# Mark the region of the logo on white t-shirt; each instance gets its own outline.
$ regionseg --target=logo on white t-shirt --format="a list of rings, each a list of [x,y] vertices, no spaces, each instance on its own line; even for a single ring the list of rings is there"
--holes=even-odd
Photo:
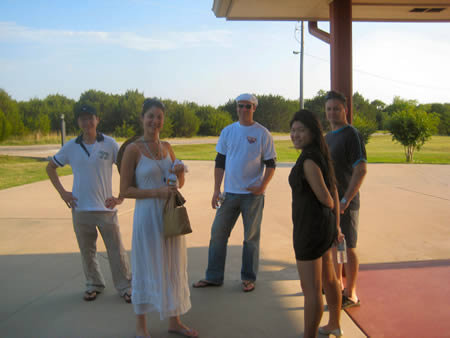
[[[257,140],[255,137],[247,136],[247,139],[250,144],[252,144],[256,142]]]

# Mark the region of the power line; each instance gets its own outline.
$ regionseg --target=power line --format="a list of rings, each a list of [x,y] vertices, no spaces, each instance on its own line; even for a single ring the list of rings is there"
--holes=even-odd
[[[353,72],[359,73],[378,78],[387,81],[413,87],[423,88],[436,90],[449,91],[450,89],[450,88],[436,87],[418,84],[410,82],[398,80],[383,76],[372,73],[362,70],[354,68],[353,67]],[[319,57],[305,52],[305,55],[319,60],[325,62],[329,64],[330,60]]]

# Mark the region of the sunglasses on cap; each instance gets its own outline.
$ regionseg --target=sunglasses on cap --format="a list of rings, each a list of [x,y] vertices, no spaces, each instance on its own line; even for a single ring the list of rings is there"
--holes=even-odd
[[[252,104],[238,104],[239,109],[240,108],[244,108],[245,107],[246,109],[250,109],[252,108]]]

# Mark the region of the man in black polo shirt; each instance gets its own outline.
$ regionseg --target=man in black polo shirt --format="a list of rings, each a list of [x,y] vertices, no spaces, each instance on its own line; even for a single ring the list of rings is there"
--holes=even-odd
[[[367,171],[367,159],[365,147],[361,134],[352,126],[347,121],[347,105],[345,96],[335,91],[329,91],[326,96],[326,102],[325,106],[327,119],[330,123],[332,131],[327,134],[326,138],[334,165],[339,196],[341,214],[340,223],[341,229],[345,237],[347,245],[347,254],[348,260],[345,264],[346,284],[343,293],[342,307],[346,308],[360,305],[360,301],[356,292],[356,283],[359,266],[359,260],[356,249],[358,229],[359,208],[360,208],[359,190]],[[342,286],[342,265],[338,263],[337,274]]]

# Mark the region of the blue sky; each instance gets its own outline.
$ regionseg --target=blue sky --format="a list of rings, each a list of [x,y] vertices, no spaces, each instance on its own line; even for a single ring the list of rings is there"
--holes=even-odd
[[[236,22],[216,18],[211,9],[214,0],[110,0],[48,1],[1,0],[0,8],[0,86],[16,100],[27,100],[34,97],[43,98],[55,92],[77,100],[85,90],[94,89],[119,95],[129,89],[137,89],[146,95],[217,106],[244,92],[281,95],[292,100],[299,97],[299,57],[291,52],[300,48],[294,36],[295,22]],[[450,58],[450,23],[431,24],[381,23],[353,23],[353,88],[369,100],[378,99],[390,104],[394,96],[417,100],[421,103],[438,102],[450,102],[450,68],[447,63]],[[304,98],[312,98],[320,89],[329,90],[329,46],[312,36],[305,29]],[[328,23],[319,23],[320,28],[328,30]]]

